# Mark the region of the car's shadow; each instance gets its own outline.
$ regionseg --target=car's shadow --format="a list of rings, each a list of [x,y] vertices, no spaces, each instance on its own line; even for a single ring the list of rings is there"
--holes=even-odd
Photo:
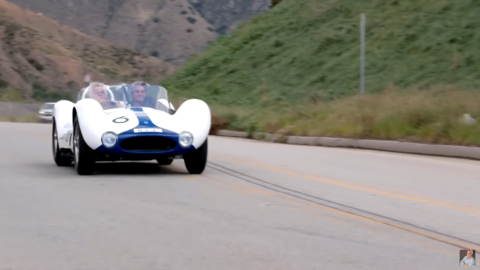
[[[95,165],[95,169],[92,176],[106,176],[137,175],[141,176],[150,175],[162,175],[166,176],[170,175],[185,176],[189,174],[184,164],[183,160],[176,160],[170,165],[160,165],[156,162],[148,161],[128,161],[106,162],[97,162]],[[36,176],[57,174],[57,176],[66,177],[77,175],[77,173],[73,165],[62,167],[56,166],[54,162],[47,162],[32,163],[28,164],[29,170],[23,170],[21,174],[32,176]]]
[[[123,175],[127,174],[144,175],[165,174],[172,175],[184,175],[189,174],[187,170],[179,165],[184,165],[181,163],[174,162],[170,165],[158,165],[157,163],[149,162],[98,162],[95,166],[95,170],[93,175]]]

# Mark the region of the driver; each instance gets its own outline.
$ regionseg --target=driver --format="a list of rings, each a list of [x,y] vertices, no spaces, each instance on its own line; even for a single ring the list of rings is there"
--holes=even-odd
[[[89,86],[90,90],[88,94],[89,97],[98,101],[102,106],[104,110],[108,109],[117,108],[122,108],[122,105],[117,103],[113,101],[109,101],[108,98],[107,90],[105,88],[107,87],[102,83],[96,82],[94,83],[93,83]]]
[[[155,102],[149,97],[147,97],[147,90],[148,84],[144,82],[140,81],[135,81],[137,82],[132,83],[132,87],[130,89],[130,94],[132,98],[132,106],[135,107],[146,107],[155,108]]]

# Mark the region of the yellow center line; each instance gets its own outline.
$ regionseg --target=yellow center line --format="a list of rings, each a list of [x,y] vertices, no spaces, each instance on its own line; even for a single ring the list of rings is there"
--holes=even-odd
[[[287,200],[294,201],[289,198],[283,198],[275,194],[239,185],[209,176],[210,177],[202,177],[205,179],[210,181],[215,180],[215,183],[220,182],[229,185],[236,186],[236,188],[229,188],[219,184],[214,184],[210,183],[210,185],[217,187],[221,189],[231,191],[235,193],[244,195],[252,198],[263,199],[267,198],[261,195],[271,196],[279,198],[283,201]],[[291,206],[305,212],[316,215],[324,217],[329,217],[336,220],[342,220],[337,217],[329,215],[325,215],[324,213],[320,213],[317,211],[311,209],[305,208],[298,206]],[[194,177],[190,176],[186,176],[187,179],[198,182],[207,183],[197,179],[199,176]],[[306,202],[300,201],[301,204],[306,204]]]
[[[325,211],[343,215],[343,216],[347,216],[379,224],[384,225],[383,223],[376,221],[372,219],[366,218],[358,215],[352,214],[338,210],[323,206],[319,205],[306,201],[274,193],[264,191],[250,187],[244,186],[230,181],[226,181],[212,176],[208,176],[207,180],[213,179],[214,180],[223,182],[237,187],[244,190],[264,195],[272,196],[278,198],[282,200],[287,201],[298,203],[307,206],[312,207],[316,209],[320,209]],[[319,212],[305,209],[306,208],[301,208],[302,210],[306,210],[311,213],[320,214]],[[337,220],[339,219],[333,216],[328,216]]]
[[[380,224],[382,224],[382,223],[366,218],[356,215],[348,213],[338,210],[323,206],[319,205],[306,201],[274,193],[264,191],[249,187],[244,186],[239,184],[230,182],[230,184],[246,190],[249,191],[259,193],[265,195],[273,196],[281,199],[302,204],[304,205],[334,213],[352,217],[359,219],[363,219],[364,221],[368,221]],[[211,179],[213,179],[219,181],[224,181],[217,178],[211,176],[207,176]]]
[[[208,180],[214,180],[219,182],[226,183],[247,191],[268,196],[272,196],[284,201],[288,201],[298,203],[304,206],[291,206],[302,211],[319,216],[332,218],[337,221],[341,221],[351,225],[351,223],[347,220],[342,219],[338,217],[330,215],[325,215],[325,213],[318,212],[319,209],[332,213],[339,214],[340,216],[344,216],[365,221],[386,227],[392,227],[398,229],[400,228],[415,234],[430,238],[432,238],[451,242],[450,239],[427,234],[420,231],[410,229],[399,226],[394,226],[380,222],[374,219],[342,211],[319,205],[306,201],[270,192],[263,191],[255,188],[245,186],[240,184],[210,176],[201,176]],[[444,252],[452,253],[451,250],[445,249],[423,241],[412,239],[408,239],[409,242],[420,244],[427,247],[435,248]],[[384,233],[393,237],[402,239],[403,240],[408,240],[403,237],[387,231],[381,231]],[[244,192],[238,192],[232,189],[224,188],[230,190],[246,195]],[[260,196],[248,196],[257,198]],[[355,224],[355,226],[359,226],[359,224]],[[314,209],[307,209],[312,208]]]
[[[306,179],[329,184],[343,187],[356,190],[363,191],[386,196],[391,197],[423,203],[452,209],[475,214],[480,214],[480,211],[451,205],[443,203],[436,202],[424,199],[422,199],[381,191],[369,188],[365,188],[339,182],[308,176],[297,173],[292,172],[278,169],[256,163],[249,162],[236,159],[228,158],[230,160],[235,162],[244,164],[276,172],[293,176],[297,176]]]
[[[392,197],[408,200],[427,204],[443,207],[454,209],[471,213],[480,214],[480,211],[455,206],[442,203],[435,202],[427,200],[409,197],[381,191],[365,188],[354,186],[347,184],[340,183],[328,180],[321,179],[313,177],[306,176],[302,176],[306,179],[327,183],[352,189],[364,191],[368,192],[382,195]]]

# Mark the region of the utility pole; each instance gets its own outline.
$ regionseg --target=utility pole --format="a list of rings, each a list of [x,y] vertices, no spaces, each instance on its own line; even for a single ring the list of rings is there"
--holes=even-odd
[[[360,88],[362,96],[363,95],[365,91],[365,24],[366,20],[365,15],[363,12],[361,15],[361,24],[360,28],[361,36],[361,54],[360,73],[360,79],[361,83]]]

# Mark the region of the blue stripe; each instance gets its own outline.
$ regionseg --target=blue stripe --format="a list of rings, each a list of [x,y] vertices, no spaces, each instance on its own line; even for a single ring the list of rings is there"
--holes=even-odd
[[[158,126],[154,125],[149,116],[144,112],[143,108],[139,107],[141,108],[131,108],[131,109],[136,115],[139,121],[139,125],[135,128],[159,128]]]
[[[152,122],[149,116],[144,112],[143,108],[139,107],[134,107],[136,108],[131,108],[131,109],[135,114],[139,122],[138,126],[134,127],[137,128],[158,128],[162,129],[162,133],[142,133],[142,135],[153,135],[151,134],[160,135],[164,135],[170,137],[174,136],[173,137],[177,136],[178,138],[179,133],[175,132],[172,131],[156,125]],[[139,135],[141,134],[135,133],[134,133],[133,129],[127,131],[122,133],[123,134],[134,134]]]

